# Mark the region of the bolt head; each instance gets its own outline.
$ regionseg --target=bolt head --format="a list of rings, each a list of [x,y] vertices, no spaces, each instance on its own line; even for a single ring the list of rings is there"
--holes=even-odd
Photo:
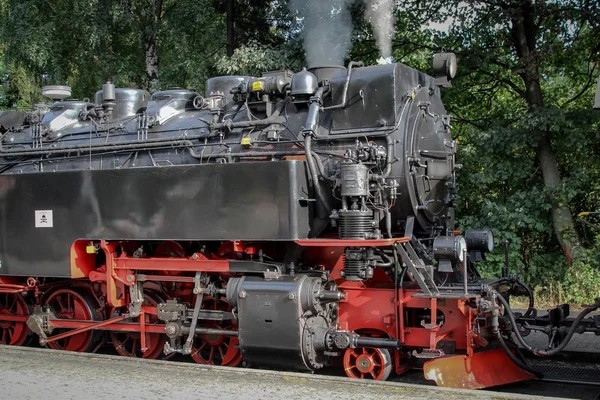
[[[243,299],[247,297],[247,293],[244,291],[240,291],[239,294],[239,298],[242,298]]]
[[[168,325],[165,327],[165,331],[166,335],[170,337],[176,334],[177,330],[176,326],[172,325]]]

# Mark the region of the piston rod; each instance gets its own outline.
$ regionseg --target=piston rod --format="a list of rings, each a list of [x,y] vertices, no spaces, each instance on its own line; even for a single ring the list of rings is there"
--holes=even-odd
[[[356,341],[356,346],[359,347],[387,348],[391,348],[395,349],[399,348],[399,341],[395,339],[383,338],[363,337],[359,337]]]
[[[239,332],[236,330],[231,330],[211,328],[206,328],[196,327],[194,331],[198,335],[204,335],[227,336],[239,336]],[[183,327],[181,331],[184,335],[189,334],[190,327]]]

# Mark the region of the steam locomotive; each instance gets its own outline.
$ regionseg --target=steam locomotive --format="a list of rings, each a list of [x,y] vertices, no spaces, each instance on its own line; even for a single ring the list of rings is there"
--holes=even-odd
[[[121,355],[154,358],[178,354],[190,355],[197,363],[313,371],[341,364],[348,377],[382,380],[418,365],[440,386],[481,388],[535,377],[537,373],[521,358],[512,341],[513,334],[524,348],[524,335],[533,330],[549,332],[553,349],[527,349],[540,356],[560,351],[575,332],[600,332],[599,324],[587,316],[599,303],[581,313],[576,320],[568,318],[568,306],[561,306],[546,316],[536,316],[530,288],[506,272],[498,280],[482,280],[475,265],[494,249],[493,233],[487,229],[461,232],[455,228],[453,203],[456,193],[456,146],[440,93],[456,74],[456,56],[443,52],[434,56],[434,77],[401,64],[328,66],[269,72],[259,76],[224,76],[208,79],[204,94],[178,88],[152,93],[137,89],[117,88],[108,81],[91,101],[69,100],[69,87],[48,85],[42,92],[56,102],[25,127],[8,129],[0,143],[0,344],[25,345],[35,336],[43,347],[73,351],[93,351],[110,342]],[[522,315],[510,310],[511,295],[530,295],[530,308]]]

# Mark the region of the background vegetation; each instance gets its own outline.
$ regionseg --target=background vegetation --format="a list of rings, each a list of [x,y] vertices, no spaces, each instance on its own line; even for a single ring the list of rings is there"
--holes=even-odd
[[[577,217],[581,211],[600,211],[600,145],[598,115],[591,111],[600,58],[600,8],[594,0],[552,0],[427,1],[409,0],[397,5],[392,56],[398,61],[429,72],[432,53],[445,49],[457,53],[460,67],[452,89],[444,90],[445,102],[454,119],[453,134],[459,143],[459,161],[465,166],[459,175],[458,222],[461,228],[487,226],[495,231],[497,250],[481,268],[486,275],[498,275],[502,263],[504,242],[509,239],[511,266],[551,301],[588,302],[600,293],[600,234],[582,221],[600,223],[592,217]],[[285,68],[299,70],[305,63],[302,42],[302,21],[291,17],[285,0],[0,0],[0,107],[29,107],[41,99],[40,86],[49,83],[71,85],[74,97],[91,97],[107,78],[119,86],[142,87],[153,90],[176,86],[203,90],[205,78],[219,74],[256,74],[262,71]],[[364,4],[359,0],[350,4],[353,21],[352,46],[348,58],[375,64],[379,54],[370,25],[363,19]]]

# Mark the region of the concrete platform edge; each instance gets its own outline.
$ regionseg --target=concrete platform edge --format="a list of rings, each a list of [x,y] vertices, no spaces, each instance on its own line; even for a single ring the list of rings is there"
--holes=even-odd
[[[304,379],[316,381],[341,383],[352,386],[382,386],[415,391],[426,391],[441,394],[445,393],[475,398],[482,397],[494,399],[553,399],[548,397],[526,395],[498,392],[491,390],[472,390],[448,388],[384,381],[386,382],[349,379],[344,377],[336,377],[305,373],[245,368],[236,368],[169,361],[165,360],[151,360],[110,355],[61,351],[42,348],[18,347],[0,345],[0,355],[12,353],[27,352],[59,356],[118,361],[122,363],[135,363],[177,367],[181,368],[223,372],[230,374],[252,374],[259,377],[268,376],[275,378],[289,378]]]

